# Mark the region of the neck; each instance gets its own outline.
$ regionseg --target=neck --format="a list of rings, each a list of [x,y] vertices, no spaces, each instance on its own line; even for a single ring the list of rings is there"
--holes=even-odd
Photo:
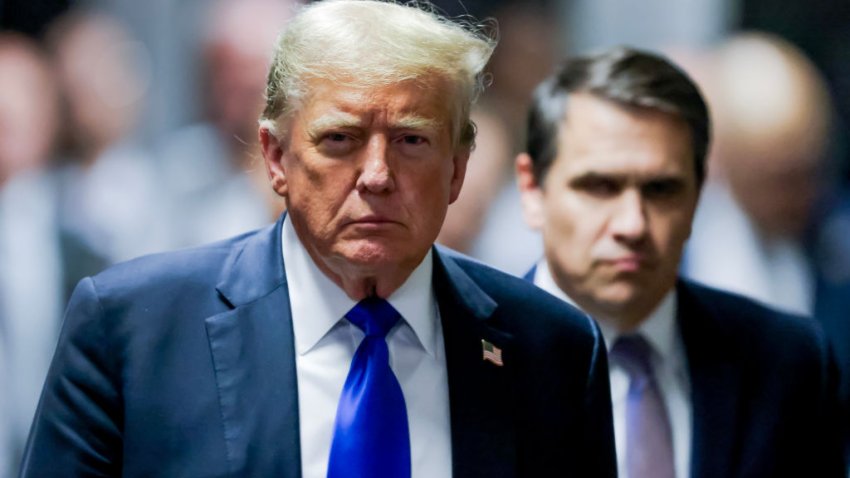
[[[624,313],[618,310],[613,310],[603,307],[586,306],[578,302],[577,303],[582,309],[589,314],[601,324],[607,328],[614,331],[618,334],[626,334],[631,333],[638,329],[649,317],[649,312],[644,314],[632,313]]]
[[[572,288],[569,280],[563,280],[553,272],[552,277],[555,281],[555,285],[564,295],[568,301],[589,315],[606,328],[620,333],[628,333],[637,329],[649,316],[654,309],[661,301],[656,301],[654,305],[648,307],[644,304],[626,303],[618,303],[611,301],[603,301],[591,294],[586,294]]]
[[[320,264],[319,268],[324,273],[352,299],[358,301],[368,297],[374,296],[386,299],[393,293],[400,288],[410,275],[411,271],[391,273],[360,274],[355,273],[349,274],[338,274]]]
[[[580,308],[605,327],[620,334],[632,333],[645,322],[664,299],[664,295],[653,301],[640,301],[636,300],[623,302],[607,301],[600,300],[595,297],[583,294],[577,291],[571,291],[561,285],[561,290]]]
[[[411,264],[394,264],[384,267],[366,267],[352,264],[343,259],[328,259],[316,256],[314,252],[308,248],[308,252],[320,271],[345,292],[348,297],[355,301],[359,301],[365,298],[374,296],[386,299],[402,286],[416,268],[419,263]]]

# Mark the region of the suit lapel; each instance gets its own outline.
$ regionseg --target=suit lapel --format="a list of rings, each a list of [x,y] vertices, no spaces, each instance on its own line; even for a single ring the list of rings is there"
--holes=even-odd
[[[740,367],[736,366],[736,361],[723,346],[724,331],[721,323],[714,316],[716,312],[711,305],[702,301],[685,283],[679,282],[678,287],[678,321],[686,351],[690,379],[693,420],[692,419],[691,478],[709,478],[719,476],[731,476],[736,463],[734,451],[740,449],[736,442],[739,438],[737,427],[738,417],[738,406],[737,397],[742,385]]]
[[[270,476],[293,477],[301,476],[297,388],[291,315],[280,243],[281,219],[277,224],[246,237],[242,247],[235,247],[227,261],[217,290],[231,310],[206,318],[206,326],[218,388],[227,456],[232,472],[240,476]]]
[[[439,306],[444,335],[449,385],[453,471],[455,476],[516,477],[515,420],[513,416],[515,405],[514,369],[512,361],[512,336],[492,323],[498,305],[444,252],[435,249],[434,286]],[[482,339],[501,350],[502,367],[483,359]]]

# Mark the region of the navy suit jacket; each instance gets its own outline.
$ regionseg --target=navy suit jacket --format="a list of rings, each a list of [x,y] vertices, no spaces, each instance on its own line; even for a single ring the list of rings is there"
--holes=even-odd
[[[837,395],[837,372],[823,333],[814,320],[777,312],[744,297],[681,280],[677,284],[677,320],[685,351],[691,386],[692,420],[691,478],[753,477],[845,477],[842,453]],[[533,280],[535,269],[531,270],[525,279]]]
[[[179,477],[301,477],[297,388],[289,298],[280,247],[281,220],[274,226],[210,246],[147,257],[122,264],[81,282],[71,299],[55,356],[34,421],[21,472],[24,477],[74,476]],[[605,344],[596,325],[586,316],[523,281],[435,247],[433,281],[443,327],[449,386],[453,470],[456,477],[574,476],[579,477],[607,477],[616,475]],[[502,349],[503,367],[482,360],[482,338]]]

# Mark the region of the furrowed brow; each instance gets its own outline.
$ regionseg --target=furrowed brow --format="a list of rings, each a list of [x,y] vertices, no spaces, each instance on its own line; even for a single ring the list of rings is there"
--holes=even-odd
[[[392,129],[428,130],[439,130],[441,123],[434,119],[417,116],[406,116],[392,122]]]
[[[306,127],[307,132],[311,137],[315,137],[325,131],[336,129],[355,128],[361,127],[362,123],[361,119],[354,115],[340,112],[341,113],[328,114],[312,120]]]

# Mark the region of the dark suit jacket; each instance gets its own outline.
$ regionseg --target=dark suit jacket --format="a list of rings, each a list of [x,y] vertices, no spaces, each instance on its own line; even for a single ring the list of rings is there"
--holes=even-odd
[[[693,412],[691,470],[691,478],[845,477],[838,419],[835,364],[828,352],[825,337],[815,321],[778,312],[743,297],[680,280],[677,286],[677,318],[688,364]],[[535,269],[531,270],[525,279],[533,280]]]
[[[812,273],[815,281],[813,315],[821,324],[833,349],[841,376],[839,390],[839,395],[842,401],[844,417],[845,457],[850,458],[850,242],[847,237],[850,232],[850,192],[845,191],[827,199],[821,207],[822,215],[812,221],[812,225],[803,243],[807,246],[807,251]]]
[[[206,247],[147,257],[116,266],[79,284],[70,303],[56,353],[35,418],[22,468],[22,477],[74,476],[179,477],[301,477],[297,388],[288,292],[281,251],[279,221],[275,226]],[[443,326],[449,386],[453,469],[456,477],[568,476],[607,477],[616,475],[605,347],[597,327],[589,318],[530,285],[442,249],[435,249],[433,280]],[[503,367],[482,360],[482,338],[502,349]]]

